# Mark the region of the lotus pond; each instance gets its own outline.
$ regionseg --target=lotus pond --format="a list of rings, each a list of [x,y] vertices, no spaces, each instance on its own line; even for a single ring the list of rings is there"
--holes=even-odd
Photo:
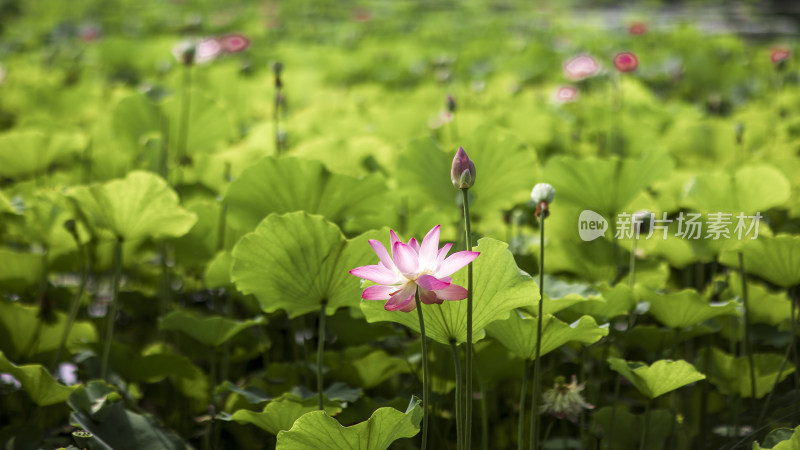
[[[172,1],[0,1],[0,446],[5,449],[256,449],[800,449],[800,384],[797,315],[800,287],[800,95],[795,38],[784,34],[756,40],[686,21],[658,22],[659,5],[617,11],[614,20],[594,21],[577,13],[593,2],[549,2],[537,8],[526,2],[236,1],[224,6],[208,0]],[[741,4],[739,14],[757,11],[759,2]]]

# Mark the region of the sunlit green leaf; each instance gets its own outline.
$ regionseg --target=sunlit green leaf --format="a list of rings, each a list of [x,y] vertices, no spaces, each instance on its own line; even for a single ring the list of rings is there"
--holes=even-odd
[[[615,158],[604,160],[592,157],[577,159],[571,156],[556,156],[550,159],[543,170],[544,180],[555,187],[558,201],[565,201],[594,211],[608,219],[621,212],[636,196],[643,189],[669,174],[675,164],[666,153],[652,152],[638,158],[620,159]]]
[[[52,351],[57,349],[67,323],[67,315],[61,312],[54,312],[54,320],[45,322],[40,318],[41,312],[39,307],[25,305],[0,300],[0,350],[15,358],[22,358]],[[78,321],[73,323],[67,338],[66,344],[67,348],[73,348],[81,344],[96,342],[99,337],[93,323]]]
[[[697,370],[689,363],[682,360],[673,361],[669,360],[659,360],[649,366],[643,363],[629,362],[619,358],[608,358],[610,368],[624,376],[644,395],[651,399],[655,398],[691,383],[707,378]]]
[[[584,345],[590,345],[608,334],[608,327],[599,327],[593,318],[589,316],[585,316],[573,324],[564,323],[550,314],[545,314],[542,321],[542,340],[540,353],[542,356],[556,349],[569,342],[578,342]],[[512,313],[510,319],[495,321],[487,326],[488,333],[502,343],[519,357],[530,360],[535,359],[536,351],[537,319],[532,317],[525,317],[518,313]]]
[[[356,222],[378,228],[386,221],[387,189],[384,180],[377,175],[369,175],[361,179],[331,172],[318,162],[293,158],[279,158],[267,157],[246,169],[227,189],[225,200],[229,207],[229,219],[250,230],[271,213],[281,214],[296,211],[322,215],[328,220],[349,228],[348,222]]]
[[[256,412],[244,409],[237,410],[228,417],[222,417],[223,420],[233,421],[242,424],[252,424],[275,435],[282,430],[289,430],[297,419],[307,413],[318,409],[318,400],[316,396],[304,399],[294,394],[287,393],[270,401],[264,408],[262,412]],[[340,403],[325,399],[324,405],[325,413],[335,415],[342,410]]]
[[[220,316],[213,316],[203,317],[189,310],[178,310],[168,314],[159,320],[159,329],[173,331],[181,331],[206,346],[217,347],[221,345],[243,330],[261,324],[265,322],[263,317],[258,317],[252,320],[236,321]]]
[[[25,365],[16,365],[7,359],[3,352],[0,352],[0,373],[8,373],[15,377],[20,383],[22,387],[36,404],[40,406],[46,406],[64,402],[75,388],[66,386],[56,381],[45,367],[37,364]]]
[[[745,271],[757,275],[779,286],[787,288],[800,284],[800,236],[779,235],[774,237],[760,236],[756,239],[748,241],[739,249],[726,251],[720,256],[720,262],[730,267],[739,268],[738,251],[743,252]]]
[[[397,439],[414,437],[419,431],[419,425],[423,414],[419,399],[413,399],[405,413],[389,407],[380,408],[365,422],[345,428],[337,420],[330,417],[326,412],[316,411],[308,413],[298,419],[289,431],[281,431],[278,435],[277,448],[283,450],[303,450],[313,448],[337,449],[346,450],[357,448],[367,450],[386,450]]]
[[[722,304],[712,304],[702,298],[698,292],[693,289],[686,289],[677,293],[671,294],[660,294],[653,292],[648,292],[644,298],[650,303],[649,313],[665,326],[676,329],[686,328],[700,323],[712,318],[724,315],[737,315],[737,303],[733,301]]]
[[[709,381],[720,389],[723,393],[737,395],[744,397],[752,397],[752,391],[748,359],[746,356],[734,357],[716,347],[701,349],[695,361],[698,365],[710,358],[708,373]],[[762,398],[773,388],[779,373],[781,377],[779,382],[785,379],[796,370],[792,363],[785,361],[782,355],[774,354],[754,353],[753,357],[755,370],[755,379],[756,398]]]
[[[22,130],[5,133],[0,136],[0,175],[11,178],[15,177],[37,175],[44,175],[45,171],[54,164],[69,161],[70,156],[82,151],[86,144],[85,137],[79,134],[59,133],[48,133],[36,130]]]
[[[385,351],[367,346],[351,346],[341,351],[325,353],[325,364],[336,378],[340,378],[354,385],[358,385],[368,389],[378,385],[397,374],[409,372],[409,363],[404,359],[392,356]]]
[[[109,230],[122,239],[131,240],[150,238],[156,239],[182,236],[196,223],[196,216],[180,207],[178,196],[161,177],[149,172],[134,171],[129,173],[124,179],[111,181],[104,184],[77,188],[69,191],[69,195],[77,200],[80,207],[88,216],[94,218],[98,226]]]
[[[484,336],[483,328],[494,321],[506,319],[514,308],[536,304],[538,297],[538,287],[530,277],[519,271],[505,243],[489,238],[482,238],[473,250],[482,253],[473,263],[473,340],[479,340]],[[466,300],[460,301],[449,301],[436,305],[422,305],[426,334],[430,338],[447,345],[452,339],[459,343],[466,342],[467,304]],[[361,301],[361,308],[369,322],[388,321],[400,323],[419,333],[419,323],[416,310],[410,313],[386,311],[380,301]],[[453,275],[453,283],[467,287],[467,272],[466,267]]]
[[[769,449],[774,450],[796,450],[800,448],[800,425],[792,430],[791,429],[781,428],[773,430],[764,438],[764,447],[760,446],[758,442],[753,442],[752,449],[755,450],[765,450]]]
[[[705,173],[701,176],[697,176],[692,180],[687,188],[687,192],[682,204],[697,211],[710,212],[730,212],[735,215],[741,212],[747,215],[751,215],[757,212],[763,213],[770,208],[782,205],[788,200],[790,192],[790,184],[780,171],[775,168],[764,165],[748,165],[738,170],[732,175],[725,173]]]
[[[247,235],[238,242],[233,251],[232,279],[239,290],[246,294],[254,294],[265,312],[273,312],[283,308],[292,318],[319,309],[323,301],[327,301],[326,312],[331,315],[340,307],[356,305],[360,298],[359,280],[347,272],[353,268],[373,263],[376,258],[367,240],[378,235],[375,231],[347,241],[336,225],[319,216],[313,216],[301,211],[281,215],[271,215],[262,222],[255,231]]]

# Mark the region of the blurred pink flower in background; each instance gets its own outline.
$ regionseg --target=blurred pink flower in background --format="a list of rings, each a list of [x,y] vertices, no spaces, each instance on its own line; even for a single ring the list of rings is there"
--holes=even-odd
[[[216,58],[222,51],[222,46],[217,38],[206,38],[200,40],[190,39],[182,41],[173,46],[172,51],[175,58],[182,64],[190,65],[195,63],[200,64],[208,62]]]
[[[616,69],[621,72],[629,72],[635,70],[638,66],[639,63],[636,55],[630,52],[621,52],[614,56],[613,63]]]
[[[571,80],[578,81],[593,76],[599,71],[600,67],[596,60],[592,57],[586,54],[582,54],[568,60],[563,66],[563,70],[566,77]]]
[[[778,64],[783,62],[787,60],[791,56],[791,52],[789,49],[782,47],[777,47],[772,49],[770,55],[770,59],[773,64]]]
[[[564,85],[566,86],[561,86],[555,91],[554,95],[554,99],[557,103],[561,103],[572,102],[576,100],[578,95],[578,89],[572,86],[568,86]]]
[[[246,36],[239,34],[231,34],[222,36],[219,40],[222,50],[228,53],[236,53],[244,50],[248,48],[250,44],[250,40]]]
[[[388,300],[384,307],[388,311],[399,311],[410,312],[416,308],[414,297],[418,289],[421,302],[427,304],[439,304],[446,300],[461,300],[467,297],[468,291],[464,288],[452,283],[451,275],[477,258],[480,252],[461,251],[446,257],[452,245],[448,243],[438,249],[441,226],[437,225],[429,231],[420,245],[413,237],[407,244],[401,241],[393,230],[390,230],[391,256],[382,243],[376,240],[368,240],[380,260],[380,264],[364,266],[353,269],[349,273],[358,277],[378,284],[366,288],[362,293],[362,298],[366,300]]]
[[[628,28],[628,33],[634,35],[638,35],[643,34],[647,32],[647,27],[644,23],[640,22],[635,22],[631,24],[630,24]]]

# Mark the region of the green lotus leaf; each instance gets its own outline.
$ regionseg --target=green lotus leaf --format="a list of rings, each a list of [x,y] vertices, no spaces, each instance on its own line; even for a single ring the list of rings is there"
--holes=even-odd
[[[659,360],[649,366],[642,363],[629,362],[619,358],[612,357],[607,360],[611,369],[626,377],[642,394],[651,399],[655,398],[689,384],[706,378],[706,376],[697,371],[690,363],[682,360],[673,361],[669,360]]]
[[[230,251],[220,251],[209,261],[204,274],[205,285],[210,288],[218,288],[230,286],[232,283],[230,278],[231,268],[233,263],[233,259]]]
[[[203,317],[196,313],[189,310],[176,310],[159,319],[159,329],[170,331],[181,331],[202,344],[212,347],[218,347],[245,329],[265,323],[264,317],[258,317],[252,320],[237,321],[220,316],[213,316]]]
[[[405,413],[390,407],[378,408],[367,421],[348,427],[343,427],[338,421],[322,411],[315,411],[305,414],[296,421],[290,430],[280,432],[277,437],[277,450],[303,450],[313,448],[337,449],[346,450],[352,449],[377,450],[386,450],[397,439],[413,437],[419,433],[420,423],[423,414],[419,399],[413,398]]]
[[[659,322],[668,327],[675,329],[683,329],[703,322],[712,318],[724,315],[737,315],[737,301],[714,305],[703,299],[699,293],[693,289],[687,289],[673,294],[659,294],[651,291],[644,295],[644,299],[648,301],[650,305],[649,314],[653,315]]]
[[[620,212],[645,188],[666,177],[671,173],[674,163],[666,153],[652,152],[637,158],[620,159],[614,158],[605,160],[592,157],[577,159],[571,156],[556,156],[550,159],[543,170],[544,180],[552,185],[557,191],[556,201],[564,201],[594,211],[608,219]]]
[[[186,448],[186,444],[175,434],[163,428],[153,415],[142,415],[126,410],[120,396],[113,387],[101,381],[92,381],[86,386],[78,386],[70,396],[68,402],[73,411],[70,416],[71,422],[79,426],[93,435],[89,440],[89,448],[120,448],[156,448],[168,450],[181,450]]]
[[[54,164],[69,161],[70,157],[82,151],[86,144],[86,140],[83,135],[75,133],[60,133],[52,134],[36,130],[21,130],[10,132],[0,135],[0,176],[12,178],[36,175],[42,175]]]
[[[272,434],[277,434],[282,430],[289,430],[297,419],[307,413],[318,409],[318,400],[316,396],[304,399],[294,394],[286,393],[266,404],[262,412],[257,412],[245,409],[238,410],[229,416],[222,416],[222,420],[232,421],[242,424],[252,424]],[[325,413],[334,415],[342,411],[341,403],[325,399],[324,404]]]
[[[710,173],[705,173],[701,176],[696,176],[687,187],[686,195],[682,202],[682,206],[704,212],[727,212],[736,215],[741,212],[747,215],[752,215],[758,212],[763,213],[771,208],[783,205],[789,199],[791,187],[789,182],[783,174],[776,168],[764,165],[748,165],[738,170],[732,175],[724,172]]]
[[[97,226],[110,230],[118,237],[127,240],[171,238],[179,237],[187,233],[196,222],[196,216],[180,207],[178,196],[161,177],[149,172],[132,171],[123,179],[113,180],[101,185],[96,185],[72,189],[68,194],[78,202],[80,208],[88,217],[93,218]]]
[[[746,272],[754,274],[781,287],[788,288],[800,284],[800,236],[778,235],[773,237],[760,236],[756,239],[748,241],[736,250],[730,250],[723,252],[720,258],[720,262],[730,267],[739,268],[738,251],[742,252]]]
[[[539,297],[537,284],[528,276],[518,269],[506,243],[489,238],[482,238],[473,250],[482,253],[473,263],[473,341],[481,340],[484,335],[483,328],[494,321],[508,318],[510,312],[516,308],[535,305]],[[460,301],[449,301],[436,305],[422,305],[423,314],[427,337],[446,345],[452,340],[458,343],[466,342],[467,322],[467,299]],[[382,302],[363,300],[360,305],[368,322],[390,321],[400,323],[419,333],[418,316],[416,310],[410,313],[386,311]],[[465,268],[453,275],[453,283],[467,287],[467,269]]]
[[[35,285],[41,281],[44,268],[44,259],[43,255],[29,252],[22,252],[6,248],[0,248],[0,286],[10,291],[22,291]]]
[[[168,125],[167,118],[161,116],[162,112],[158,104],[150,100],[145,94],[136,94],[119,100],[112,114],[112,129],[115,137],[122,141],[127,141],[135,147],[143,147],[146,139],[152,136],[160,136],[162,131]]]
[[[367,240],[378,236],[378,232],[363,234],[352,240],[347,240],[337,226],[320,216],[310,215],[305,212],[295,212],[281,215],[271,215],[261,222],[255,231],[244,236],[233,249],[233,265],[231,271],[231,279],[242,293],[255,295],[264,312],[273,312],[283,308],[291,318],[319,309],[322,302],[327,301],[326,311],[328,315],[332,314],[340,307],[357,305],[360,298],[359,280],[348,273],[352,268],[373,263],[376,258]]]
[[[0,350],[8,354],[16,359],[53,351],[57,349],[67,323],[67,316],[63,312],[54,311],[55,320],[47,323],[40,318],[41,312],[39,307],[19,304],[6,301],[0,301]],[[98,335],[93,323],[77,321],[72,324],[66,343],[66,347],[71,349],[79,345],[98,341]]]
[[[769,449],[774,450],[795,450],[800,449],[800,426],[793,429],[779,428],[771,431],[765,438],[763,443],[765,447],[763,447],[757,442],[753,442],[752,450],[765,450]]]
[[[20,383],[22,387],[36,404],[40,406],[45,406],[57,404],[66,401],[75,388],[66,386],[56,381],[45,367],[37,364],[25,365],[17,366],[7,359],[4,353],[0,350],[0,373],[8,373],[15,377]]]
[[[192,154],[212,152],[219,149],[232,141],[237,135],[237,130],[227,111],[218,102],[201,92],[196,90],[189,91],[188,132],[186,138],[185,147],[188,154]],[[169,149],[178,149],[180,116],[182,108],[181,103],[181,93],[166,99],[162,106],[163,115],[169,120]]]
[[[636,299],[629,286],[623,283],[619,283],[611,287],[607,284],[600,284],[595,286],[597,294],[589,296],[586,302],[578,303],[570,307],[568,311],[574,314],[581,315],[589,315],[598,320],[607,321],[616,317],[626,314],[636,306]]]
[[[749,318],[751,323],[761,323],[776,326],[790,320],[791,314],[791,301],[788,297],[787,292],[783,290],[776,292],[771,292],[765,287],[751,279],[747,284],[749,311]],[[741,298],[741,278],[737,272],[730,272],[729,277],[728,288],[733,295]]]
[[[542,356],[570,342],[578,342],[585,346],[590,345],[607,335],[609,330],[607,326],[600,327],[591,316],[584,316],[572,324],[565,323],[550,314],[545,314],[542,321],[542,340],[540,352]],[[531,360],[535,360],[537,328],[537,319],[532,317],[526,317],[518,313],[512,313],[509,319],[492,322],[486,328],[488,333],[499,341],[520,358]]]
[[[325,352],[325,365],[337,379],[341,379],[351,384],[361,386],[366,389],[374,387],[382,383],[397,374],[410,372],[408,363],[405,359],[392,356],[382,349],[377,349],[367,346],[347,347],[343,352]]]
[[[746,356],[734,357],[717,348],[711,348],[710,353],[708,348],[699,350],[695,364],[705,364],[706,358],[710,358],[708,373],[709,382],[718,387],[722,393],[737,395],[743,397],[752,397],[752,390],[748,358]],[[755,353],[753,357],[755,369],[756,385],[756,398],[762,398],[772,389],[780,372],[781,377],[778,382],[783,381],[797,369],[791,363],[784,361],[783,355]]]
[[[378,228],[387,220],[386,215],[392,212],[392,204],[386,197],[388,191],[383,178],[375,174],[360,178],[330,172],[320,162],[293,158],[282,158],[266,157],[244,170],[238,178],[229,185],[224,198],[228,206],[229,220],[244,229],[252,229],[271,213],[280,214],[302,210],[310,214],[318,214],[348,229],[357,226],[361,228]]]

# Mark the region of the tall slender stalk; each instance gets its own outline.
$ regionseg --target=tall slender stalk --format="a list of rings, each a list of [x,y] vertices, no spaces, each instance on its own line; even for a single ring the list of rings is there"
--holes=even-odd
[[[531,448],[534,450],[538,449],[539,431],[539,424],[538,415],[541,385],[541,344],[542,332],[543,310],[544,259],[544,225],[547,212],[544,210],[540,216],[540,250],[539,273],[539,298],[537,322],[537,338],[535,352],[534,368],[533,395],[531,415]]]
[[[325,337],[325,325],[327,300],[323,300],[321,303],[319,319],[318,337],[317,356],[317,381],[318,403],[318,410],[324,410],[323,393],[323,375],[322,371],[323,361],[323,356]]]
[[[518,450],[523,450],[524,446],[525,416],[525,409],[527,397],[527,384],[529,368],[529,361],[525,360],[523,363],[522,386],[521,387],[519,407],[518,434]]]
[[[455,395],[456,411],[457,448],[460,450],[464,448],[464,434],[462,418],[463,416],[463,388],[463,381],[460,361],[460,357],[456,343],[454,339],[450,339],[450,345],[454,362],[456,382],[456,395]]]
[[[754,360],[750,337],[750,331],[749,308],[747,282],[743,256],[742,252],[738,252],[738,257],[742,288],[742,297],[744,313],[744,347],[747,355],[749,368],[752,402],[755,403],[756,399],[756,382]]]
[[[468,292],[467,303],[467,331],[466,354],[466,382],[465,391],[466,397],[465,402],[465,407],[463,412],[465,424],[464,429],[464,444],[467,449],[471,448],[472,401],[473,384],[472,380],[473,326],[473,265],[471,261],[467,266],[468,274],[468,284],[467,288]],[[472,251],[471,234],[471,230],[468,195],[468,189],[461,189],[465,223],[465,242],[467,251]]]
[[[475,368],[475,373],[480,393],[481,417],[481,450],[489,450],[489,436],[488,403],[487,397],[488,393],[480,371],[479,364],[476,363]],[[477,355],[473,355],[475,360],[477,359]]]
[[[182,83],[178,129],[178,134],[176,144],[176,155],[179,167],[182,168],[178,172],[179,178],[175,184],[176,190],[180,196],[184,169],[183,167],[186,163],[187,144],[189,127],[189,120],[191,101],[191,91],[192,79],[191,75],[192,65],[186,64],[184,68]]]
[[[423,315],[418,290],[415,293],[415,302],[419,320],[421,339],[421,345],[423,369],[423,410],[422,431],[421,429],[422,438],[421,449],[426,450],[427,446],[428,428],[429,391],[429,372],[427,346]]]
[[[75,228],[75,222],[71,221],[71,225],[65,225],[75,241],[78,249],[78,257],[80,268],[80,280],[78,289],[71,301],[67,322],[61,337],[58,349],[56,351],[51,364],[51,373],[55,372],[62,355],[67,339],[78,313],[88,279],[89,271],[86,250],[80,240]]]
[[[649,414],[652,401],[650,398],[648,398],[646,404],[644,415],[644,425],[642,430],[640,443],[639,450],[645,450],[645,444],[647,437],[647,433],[649,425]]]
[[[114,246],[113,267],[112,296],[110,309],[107,314],[107,329],[101,363],[101,378],[107,380],[108,366],[108,361],[110,354],[113,337],[116,314],[117,314],[119,287],[121,278],[122,266],[122,238],[118,236]]]

